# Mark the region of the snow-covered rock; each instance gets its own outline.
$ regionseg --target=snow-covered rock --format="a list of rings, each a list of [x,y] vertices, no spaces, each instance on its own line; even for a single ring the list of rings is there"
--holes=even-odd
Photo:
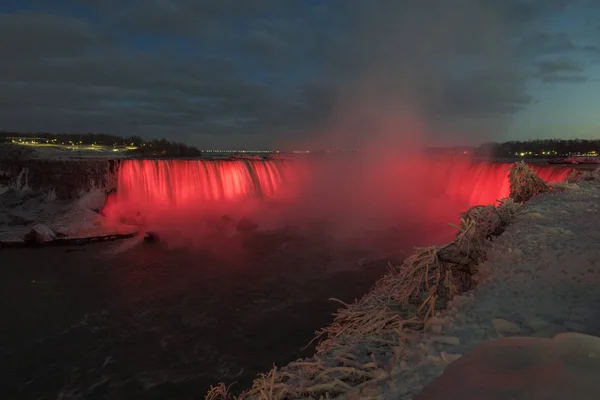
[[[94,190],[87,192],[76,201],[50,199],[48,195],[39,191],[22,191],[10,186],[0,195],[0,243],[7,247],[34,244],[48,243],[58,239],[84,239],[106,237],[116,235],[131,235],[137,232],[139,228],[118,223],[113,223],[94,210],[103,207],[106,196],[103,190]]]
[[[497,333],[510,333],[514,334],[519,333],[521,332],[521,328],[515,323],[504,319],[498,318],[492,320],[492,324]]]
[[[77,203],[80,207],[95,211],[99,211],[104,205],[106,201],[107,195],[103,189],[92,189],[81,196],[77,201]]]
[[[41,244],[50,242],[56,239],[56,235],[48,226],[41,224],[35,224],[25,238],[27,242]]]
[[[430,339],[432,342],[449,345],[453,346],[457,346],[460,345],[460,339],[459,337],[451,336],[432,336]]]
[[[25,245],[24,232],[12,231],[0,231],[0,246],[18,246]]]
[[[414,400],[447,400],[480,399],[513,400],[556,400],[570,398],[581,400],[600,399],[600,338],[576,333],[557,334],[553,339],[519,337],[505,338],[482,344],[469,353],[450,363],[441,376],[430,384]]]

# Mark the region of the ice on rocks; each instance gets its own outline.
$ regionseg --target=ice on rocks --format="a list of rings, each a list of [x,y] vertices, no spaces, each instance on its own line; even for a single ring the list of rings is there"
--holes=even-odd
[[[574,332],[585,333],[588,331],[588,327],[586,325],[574,322],[568,321],[567,321],[563,324],[567,330]]]
[[[440,355],[443,360],[447,363],[449,364],[457,360],[463,356],[460,354],[449,354],[445,352],[441,352]]]
[[[570,398],[581,400],[594,400],[600,398],[600,338],[574,333],[558,335],[551,339],[516,337],[502,339],[484,344],[449,365],[440,378],[428,385],[414,400],[459,400],[473,398],[507,400],[556,400]]]
[[[41,224],[35,224],[30,231],[26,236],[26,241],[31,243],[42,244],[50,242],[56,239],[56,235],[48,226]]]
[[[526,326],[534,332],[537,332],[548,328],[553,326],[554,325],[550,322],[542,318],[536,317],[525,321]]]
[[[95,211],[99,211],[104,205],[106,201],[107,195],[105,189],[92,189],[81,196],[76,202],[77,205],[83,208]]]
[[[103,216],[94,211],[103,206],[105,197],[104,191],[100,189],[87,192],[80,198],[74,202],[60,201],[52,199],[46,194],[29,190],[18,190],[13,187],[8,187],[0,193],[0,242],[10,246],[22,244],[26,242],[47,243],[58,238],[79,238],[83,239],[113,235],[127,235],[136,233],[139,228],[123,224],[109,225]]]
[[[449,345],[453,346],[457,346],[460,345],[460,338],[455,336],[432,336],[430,339],[432,342]]]
[[[532,333],[531,336],[541,338],[551,338],[559,334],[568,332],[568,329],[563,325],[562,325],[553,324],[549,326],[539,330]]]
[[[497,318],[492,320],[492,325],[497,333],[503,333],[516,334],[521,332],[521,328],[516,323],[503,319]]]

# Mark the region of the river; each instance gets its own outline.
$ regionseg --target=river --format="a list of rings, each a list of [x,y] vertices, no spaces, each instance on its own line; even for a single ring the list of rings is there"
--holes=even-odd
[[[327,300],[332,296],[348,302],[365,293],[387,268],[387,260],[365,260],[366,252],[330,248],[322,237],[308,238],[279,233],[256,233],[220,244],[209,252],[165,248],[161,243],[129,245],[125,242],[108,242],[72,247],[1,249],[2,277],[0,281],[2,327],[0,331],[0,350],[4,397],[14,399],[98,398],[119,399],[200,398],[212,383],[237,381],[240,388],[248,385],[256,374],[268,370],[274,363],[281,365],[310,353],[312,349],[301,350],[313,338],[315,330],[328,324],[339,304]]]

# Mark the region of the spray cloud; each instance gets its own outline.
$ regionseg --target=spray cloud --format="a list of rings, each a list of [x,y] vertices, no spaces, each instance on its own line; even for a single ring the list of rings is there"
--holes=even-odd
[[[338,235],[346,236],[367,229],[383,229],[392,224],[400,224],[406,229],[427,223],[443,224],[456,219],[456,214],[469,206],[464,198],[449,200],[442,195],[451,191],[451,183],[441,171],[457,161],[433,159],[425,154],[426,145],[458,145],[489,140],[499,134],[510,116],[508,112],[521,97],[521,83],[511,58],[511,38],[506,29],[505,10],[486,0],[404,0],[378,0],[366,2],[355,0],[342,3],[340,11],[348,34],[331,42],[325,63],[328,75],[338,88],[330,117],[304,144],[305,148],[360,149],[355,155],[313,165],[311,178],[292,214],[299,218],[314,217],[327,218]]]

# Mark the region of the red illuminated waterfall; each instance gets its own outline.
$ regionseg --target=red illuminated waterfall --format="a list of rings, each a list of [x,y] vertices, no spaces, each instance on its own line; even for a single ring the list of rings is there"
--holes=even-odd
[[[464,201],[470,206],[478,205],[493,204],[498,200],[509,196],[509,189],[508,170],[512,167],[512,163],[493,163],[465,163],[461,165],[454,164],[450,165],[440,165],[437,167],[446,172],[443,181],[447,182],[446,187],[446,194],[452,198],[459,198]],[[530,167],[545,181],[549,183],[561,181],[568,177],[572,169],[558,166],[542,165],[531,165]]]
[[[118,218],[129,217],[141,213],[146,216],[176,211],[188,211],[192,210],[208,212],[225,203],[232,203],[251,198],[259,199],[272,197],[279,192],[283,183],[285,166],[282,161],[243,160],[125,160],[119,166],[116,198],[112,199],[106,207],[107,216]]]
[[[239,160],[216,161],[212,160],[129,160],[123,162],[119,169],[118,191],[119,197],[142,204],[149,203],[159,206],[184,206],[189,203],[196,203],[204,201],[215,201],[234,200],[242,198],[270,196],[274,194],[282,183],[283,176],[281,166],[273,161]]]
[[[145,221],[161,227],[169,225],[172,230],[176,224],[179,232],[186,223],[189,229],[197,223],[196,216],[209,214],[219,216],[233,212],[248,213],[248,200],[276,199],[287,211],[287,215],[302,218],[332,218],[345,223],[367,216],[381,220],[392,218],[411,219],[435,223],[439,219],[451,218],[470,206],[482,204],[491,204],[509,195],[508,170],[512,164],[504,163],[478,163],[465,160],[433,160],[393,160],[340,164],[328,161],[311,163],[277,160],[125,160],[119,166],[117,193],[105,207],[105,214],[114,221],[133,218],[141,214]],[[563,167],[534,164],[533,168],[545,182],[560,181],[567,177],[571,169]],[[265,203],[258,200],[252,204]]]

